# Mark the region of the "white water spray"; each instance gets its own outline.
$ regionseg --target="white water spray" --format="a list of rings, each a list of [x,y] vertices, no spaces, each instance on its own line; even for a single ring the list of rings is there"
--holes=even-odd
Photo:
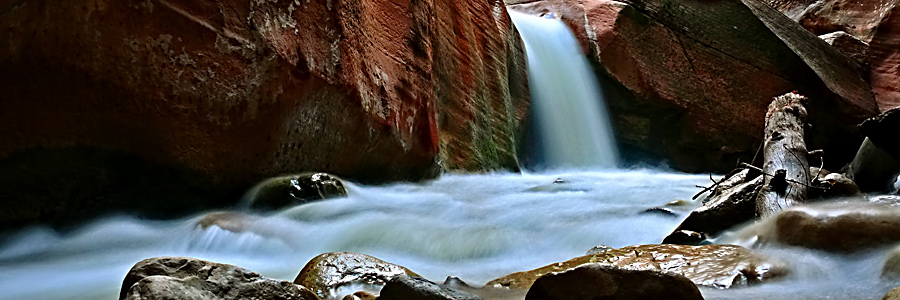
[[[618,157],[611,127],[606,112],[605,103],[596,79],[572,34],[563,23],[555,19],[538,17],[510,11],[510,15],[524,41],[528,58],[533,110],[539,129],[545,165],[549,167],[594,167],[611,168],[617,166]]]

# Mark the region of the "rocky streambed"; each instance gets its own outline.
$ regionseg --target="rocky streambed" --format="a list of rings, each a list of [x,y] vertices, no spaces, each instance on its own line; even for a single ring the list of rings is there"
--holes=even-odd
[[[4,238],[0,251],[0,299],[161,299],[172,295],[219,299],[262,297],[289,299],[340,299],[344,297],[398,299],[445,297],[453,299],[523,299],[533,288],[536,299],[557,299],[578,290],[625,298],[681,295],[709,299],[877,299],[897,285],[886,266],[894,242],[879,240],[848,251],[834,251],[809,243],[780,240],[769,224],[787,217],[767,219],[754,226],[737,227],[706,246],[658,245],[701,201],[688,200],[697,190],[695,185],[708,183],[708,176],[651,171],[561,171],[539,174],[450,175],[426,184],[398,184],[386,186],[364,186],[344,181],[347,195],[288,206],[267,212],[242,208],[207,213],[175,221],[150,221],[127,216],[110,216],[64,232],[38,226]],[[882,197],[878,201],[860,200],[879,207],[857,212],[856,227],[868,220],[864,213],[876,211],[879,222],[891,219],[894,198]],[[816,224],[808,218],[837,215],[850,209],[836,209],[840,202],[821,208],[806,208],[805,224]]]

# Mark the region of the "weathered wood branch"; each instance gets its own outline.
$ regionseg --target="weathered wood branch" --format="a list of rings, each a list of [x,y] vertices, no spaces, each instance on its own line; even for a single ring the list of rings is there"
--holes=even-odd
[[[804,128],[807,118],[807,111],[805,105],[808,98],[795,93],[789,93],[775,98],[769,106],[766,116],[764,144],[763,150],[764,162],[761,173],[773,175],[765,176],[763,189],[758,196],[756,203],[757,213],[760,217],[766,217],[799,203],[805,202],[807,198],[807,190],[810,184],[809,167],[807,160],[808,153],[804,139]]]

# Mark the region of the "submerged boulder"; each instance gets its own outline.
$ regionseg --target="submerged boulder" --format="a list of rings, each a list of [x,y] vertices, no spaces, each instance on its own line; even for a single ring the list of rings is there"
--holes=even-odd
[[[319,300],[317,296],[304,287],[287,281],[266,278],[257,273],[231,265],[215,263],[191,258],[169,257],[158,257],[144,260],[136,264],[125,277],[119,297],[120,300],[166,300],[181,299],[188,300],[211,299],[223,300],[254,299]]]
[[[589,263],[558,273],[551,273],[538,278],[530,288],[524,300],[571,300],[590,299],[594,300],[667,299],[694,300],[703,298],[697,286],[688,279],[681,275],[655,270],[639,270],[595,263]]]
[[[783,275],[786,271],[781,265],[754,254],[744,247],[730,245],[712,245],[696,246],[674,245],[639,245],[610,250],[580,257],[528,271],[514,273],[488,282],[485,286],[504,287],[515,289],[528,289],[539,278],[553,272],[559,272],[589,263],[596,263],[637,270],[656,270],[670,272],[688,277],[695,285],[719,288],[727,288],[758,283]]]
[[[375,291],[392,279],[402,275],[419,277],[419,275],[401,266],[389,263],[369,255],[347,252],[334,252],[322,254],[310,260],[303,268],[294,281],[294,283],[307,287],[323,298],[331,298],[335,296],[338,288],[348,285],[371,285]]]
[[[763,221],[763,232],[759,233],[759,241],[765,243],[776,243],[837,252],[855,252],[900,242],[900,208],[894,203],[879,203],[866,201],[852,200],[831,203],[827,203],[791,208]]]
[[[62,2],[40,0],[0,4],[0,39],[5,42],[0,52],[0,74],[16,74],[0,80],[0,162],[30,162],[0,174],[0,197],[9,214],[0,215],[0,227],[60,219],[71,214],[99,214],[103,209],[129,207],[127,202],[153,202],[178,212],[191,209],[185,203],[206,207],[232,204],[252,183],[281,174],[317,170],[364,182],[428,179],[439,175],[440,169],[476,171],[517,168],[515,141],[529,104],[524,48],[501,0],[376,2],[368,1],[149,1],[77,0]],[[27,194],[28,182],[58,182],[61,168],[42,159],[24,160],[49,149],[72,153],[71,147],[79,147],[98,160],[75,168],[64,180],[92,175],[83,185],[91,188]],[[141,182],[151,187],[170,181],[197,188],[196,194],[136,198],[111,194],[112,189],[131,186],[140,195]],[[149,172],[115,161],[118,155],[172,172]],[[65,160],[79,165],[80,155],[64,155]]]
[[[855,125],[878,112],[872,92],[857,68],[847,57],[782,14],[755,0],[732,1],[674,0],[575,1],[567,0],[509,1],[509,7],[518,11],[558,16],[575,34],[599,76],[608,80],[604,87],[619,142],[626,157],[632,160],[653,157],[666,161],[669,166],[684,171],[730,171],[738,159],[749,163],[758,149],[767,106],[773,97],[796,90],[810,98],[809,113],[812,128],[807,139],[810,149],[824,149],[829,154],[828,167],[835,169],[850,161],[862,137]]]

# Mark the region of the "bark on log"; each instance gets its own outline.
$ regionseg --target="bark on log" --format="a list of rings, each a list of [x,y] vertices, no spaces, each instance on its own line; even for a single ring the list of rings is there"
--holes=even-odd
[[[807,117],[807,111],[805,105],[807,98],[794,92],[777,97],[770,103],[766,117],[764,146],[763,150],[764,160],[763,170],[765,178],[763,189],[757,199],[757,214],[761,217],[767,217],[795,204],[805,202],[810,181],[809,168],[806,157],[808,153],[804,140],[804,127]]]

